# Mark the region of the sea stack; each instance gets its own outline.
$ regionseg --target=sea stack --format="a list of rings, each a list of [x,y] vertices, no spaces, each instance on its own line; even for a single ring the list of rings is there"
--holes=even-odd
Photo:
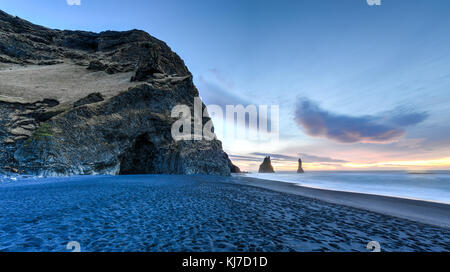
[[[217,140],[187,140],[175,141],[171,133],[172,124],[178,119],[171,116],[172,109],[178,105],[187,105],[192,111],[195,98],[200,96],[193,82],[192,75],[181,58],[163,42],[143,31],[133,30],[123,32],[109,31],[99,33],[50,29],[36,25],[0,11],[0,173],[15,173],[35,175],[56,176],[106,174],[116,175],[127,174],[193,174],[230,175],[231,163],[222,149],[222,143]],[[204,117],[203,124],[211,120]]]
[[[271,164],[271,159],[269,155],[267,158],[266,156],[263,162],[260,166],[259,171],[259,173],[275,173],[273,166]]]
[[[297,173],[301,174],[305,172],[304,171],[302,167],[302,161],[300,158],[298,161],[299,165],[298,168]]]

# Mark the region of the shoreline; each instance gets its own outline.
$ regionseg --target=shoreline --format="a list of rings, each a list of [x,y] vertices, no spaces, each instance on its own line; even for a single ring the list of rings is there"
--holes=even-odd
[[[443,203],[412,199],[355,192],[338,191],[329,189],[315,188],[301,186],[295,183],[257,178],[240,175],[233,175],[231,178],[232,183],[260,188],[268,190],[296,195],[333,204],[341,205],[358,209],[395,217],[434,226],[450,229],[450,205]],[[13,182],[8,182],[2,185],[29,185],[33,183],[24,183],[15,181]],[[112,177],[114,176],[99,175],[97,176],[88,176],[91,177]],[[78,178],[87,176],[72,176]],[[65,177],[53,177],[61,179]],[[38,179],[43,177],[34,177]]]
[[[410,199],[351,192],[338,191],[300,186],[294,183],[270,180],[241,176],[234,176],[238,181],[236,183],[284,193],[292,194],[318,200],[333,204],[337,204],[390,216],[440,227],[450,229],[450,205],[441,203]]]

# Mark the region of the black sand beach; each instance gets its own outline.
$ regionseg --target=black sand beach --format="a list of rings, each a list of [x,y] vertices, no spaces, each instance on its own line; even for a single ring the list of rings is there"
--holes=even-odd
[[[246,185],[287,193],[293,194],[324,201],[329,203],[343,205],[374,212],[437,226],[439,227],[450,228],[450,205],[425,201],[399,198],[348,192],[344,192],[304,187],[291,183],[243,177],[239,177],[239,183]]]
[[[146,251],[150,252],[169,251],[225,251],[229,252],[264,251],[356,251],[367,252],[366,246],[369,241],[378,241],[383,251],[450,251],[450,230],[381,214],[326,202],[293,194],[239,184],[250,181],[237,177],[230,178],[195,176],[153,176],[83,177],[18,180],[14,182],[4,182],[0,184],[0,251],[66,251],[67,242],[76,241],[80,243],[82,251]]]

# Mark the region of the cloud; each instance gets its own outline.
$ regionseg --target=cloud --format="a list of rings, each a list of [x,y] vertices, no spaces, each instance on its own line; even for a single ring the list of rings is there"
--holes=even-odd
[[[411,149],[416,149],[420,147],[426,140],[425,138],[412,138],[410,139],[403,139],[396,143],[396,146],[401,147],[403,147]]]
[[[349,161],[343,160],[335,159],[327,157],[323,157],[306,154],[299,154],[299,156],[304,162],[313,163],[346,163]]]
[[[225,86],[229,89],[233,89],[235,86],[235,84],[231,81],[225,77],[221,71],[215,68],[214,68],[207,70],[214,76],[217,81],[221,83],[221,85]]]
[[[200,94],[206,105],[210,105],[215,104],[213,105],[218,105],[224,108],[227,105],[247,105],[251,104],[250,102],[245,100],[241,98],[229,91],[225,88],[209,81],[204,78],[203,76],[199,76],[198,81],[198,87],[200,91]]]
[[[275,154],[265,153],[253,152],[255,153],[251,153],[251,155],[258,156],[262,158],[265,157],[269,156],[273,159],[276,160],[278,160],[297,161],[299,159],[296,157],[279,154]]]
[[[399,108],[385,113],[378,116],[373,116],[369,115],[357,117],[336,114],[322,109],[315,103],[305,98],[300,98],[297,104],[295,114],[295,120],[304,130],[310,136],[326,138],[343,143],[375,143],[380,144],[393,142],[403,137],[406,133],[405,128],[422,122],[428,118],[428,113],[424,112],[416,112],[403,108]]]
[[[255,152],[246,156],[234,155],[230,155],[230,158],[233,159],[242,161],[261,162],[266,156],[270,156],[272,160],[277,161],[288,161],[297,162],[300,157],[305,163],[346,163],[349,161],[335,159],[327,157],[323,157],[312,155],[300,153],[298,157],[280,154],[266,153]]]
[[[74,5],[79,6],[81,5],[81,0],[66,0],[67,4],[67,5],[74,6]]]
[[[202,76],[199,76],[197,85],[202,99],[206,106],[216,105],[222,108],[225,118],[225,112],[228,105],[232,106],[236,106],[241,105],[245,107],[252,105],[256,106],[257,110],[257,128],[259,128],[259,123],[267,123],[267,129],[271,131],[272,124],[271,113],[270,105],[268,105],[268,110],[267,114],[260,114],[259,107],[260,105],[252,103],[251,102],[236,95],[232,92],[230,87],[223,86],[220,82],[217,83],[209,81]],[[248,115],[243,123],[238,124],[243,127],[248,127]],[[227,79],[223,79],[224,82]]]
[[[229,155],[229,158],[233,161],[239,161],[256,162],[262,162],[262,159],[259,157],[251,156],[233,155]]]
[[[428,114],[423,112],[413,112],[412,110],[404,108],[397,108],[397,109],[385,113],[384,116],[387,116],[387,121],[393,124],[398,126],[403,127],[414,125],[420,123],[424,121],[428,118]]]

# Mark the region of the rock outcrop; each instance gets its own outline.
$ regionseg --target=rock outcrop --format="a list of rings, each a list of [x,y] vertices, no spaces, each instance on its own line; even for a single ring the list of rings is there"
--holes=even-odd
[[[231,173],[238,173],[236,174],[242,173],[242,172],[238,166],[234,165],[227,155],[227,159],[229,168]]]
[[[242,172],[239,167],[235,165],[230,161],[231,164],[229,166],[231,173],[235,173],[238,174],[242,173]]]
[[[299,164],[298,168],[297,173],[300,174],[304,173],[304,171],[302,167],[302,161],[300,158],[298,161]]]
[[[263,162],[260,166],[259,171],[259,173],[275,173],[273,166],[271,164],[271,158],[269,155],[267,158],[266,156]]]
[[[194,100],[199,94],[193,83],[192,76],[181,58],[177,55],[163,42],[142,31],[134,30],[123,32],[110,31],[98,33],[79,31],[61,31],[38,26],[0,11],[0,172],[17,172],[22,174],[47,175],[132,174],[202,174],[229,175],[231,162],[223,151],[220,140],[174,141],[171,135],[171,127],[176,120],[170,116],[173,106],[183,104],[193,108]],[[203,118],[205,124],[210,118]]]

